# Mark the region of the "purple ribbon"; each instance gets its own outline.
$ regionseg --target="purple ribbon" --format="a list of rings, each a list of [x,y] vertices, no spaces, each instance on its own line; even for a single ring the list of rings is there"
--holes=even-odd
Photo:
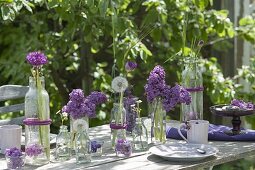
[[[25,118],[27,119],[23,120],[23,123],[26,125],[50,125],[52,121],[51,119],[45,120],[40,120],[37,118]]]
[[[120,123],[119,125],[112,123],[110,123],[110,128],[113,129],[117,129],[115,130],[120,129],[126,129],[127,124],[121,125]]]
[[[198,86],[200,87],[196,87],[186,88],[187,91],[192,92],[197,92],[205,90],[204,89],[204,87],[202,86]]]

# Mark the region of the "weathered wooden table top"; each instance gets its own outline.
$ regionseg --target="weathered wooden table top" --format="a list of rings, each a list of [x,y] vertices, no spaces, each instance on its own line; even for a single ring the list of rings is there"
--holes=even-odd
[[[96,158],[93,157],[92,162],[87,164],[81,164],[77,165],[75,161],[75,157],[67,161],[63,162],[55,162],[53,156],[51,163],[43,166],[38,167],[34,167],[25,165],[24,169],[34,169],[39,170],[46,169],[50,170],[63,169],[69,170],[82,169],[97,170],[95,169],[109,170],[107,169],[116,170],[137,170],[141,169],[150,170],[159,169],[157,170],[184,169],[193,169],[204,168],[236,160],[250,156],[255,155],[255,142],[225,142],[221,141],[213,142],[208,143],[220,149],[216,156],[210,157],[200,161],[196,162],[173,162],[165,160],[155,155],[152,155],[149,151],[143,152],[137,152],[133,153],[131,157],[127,158],[120,158],[116,157],[114,151],[110,149],[110,130],[109,125],[97,126],[99,127],[90,128],[90,138],[93,139],[103,140],[105,142],[103,151],[104,153],[102,157]],[[1,155],[0,160],[0,169],[6,169],[6,163],[5,159],[3,155]],[[185,143],[182,141],[168,139],[167,143]],[[54,152],[54,150],[51,151]]]

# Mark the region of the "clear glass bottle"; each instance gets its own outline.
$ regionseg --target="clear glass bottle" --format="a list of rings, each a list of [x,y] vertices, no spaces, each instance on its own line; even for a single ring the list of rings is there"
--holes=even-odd
[[[70,147],[71,141],[71,137],[68,131],[67,126],[63,125],[59,127],[61,128],[60,129],[59,133],[56,138],[56,142],[55,159],[58,161],[62,161],[69,160],[70,158],[71,149]]]
[[[148,147],[148,137],[147,130],[141,118],[136,118],[136,123],[134,128],[132,132],[133,140],[133,142],[134,150],[143,151],[147,149]]]
[[[183,122],[190,120],[203,119],[203,81],[201,69],[199,66],[197,61],[193,60],[189,60],[184,63],[185,68],[182,72],[182,86],[188,90],[190,92],[191,96],[191,102],[189,105],[183,104],[181,104],[181,116],[180,121]]]
[[[121,104],[121,107],[119,103],[114,103],[111,112],[111,120],[110,124],[111,132],[111,137],[112,149],[116,148],[115,147],[115,145],[118,139],[126,139],[126,112],[124,106],[123,108],[123,104]]]
[[[75,147],[76,163],[80,164],[83,163],[87,163],[91,162],[91,145],[89,137],[88,132],[86,129],[79,126],[77,130],[77,137],[75,139]]]
[[[133,105],[134,105],[138,99],[137,97],[132,97],[132,96],[130,97],[125,97],[124,100],[124,107],[126,111],[126,122],[127,124],[126,129],[127,133],[130,132],[130,133],[132,132],[134,127],[135,127],[136,117],[137,119],[137,114],[136,110],[135,110],[130,106]]]
[[[155,98],[151,104],[152,106],[151,105],[152,110],[151,115],[151,142],[157,144],[161,144],[166,142],[166,112],[163,108],[162,101],[160,98]]]
[[[33,165],[41,165],[49,163],[50,159],[50,122],[51,124],[50,115],[49,100],[49,96],[45,88],[45,84],[44,77],[39,77],[38,83],[34,77],[29,77],[29,89],[25,97],[25,116],[28,123],[25,126],[25,149],[27,153],[26,156],[26,163]],[[33,152],[36,150],[38,152]]]

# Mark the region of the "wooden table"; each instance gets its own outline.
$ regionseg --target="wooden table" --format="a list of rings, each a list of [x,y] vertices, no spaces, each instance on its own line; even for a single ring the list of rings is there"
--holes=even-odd
[[[77,165],[75,162],[75,157],[74,157],[68,161],[62,162],[54,162],[54,158],[52,156],[52,163],[39,167],[33,167],[26,165],[23,169],[32,169],[41,170],[45,169],[49,170],[64,169],[69,170],[84,169],[95,170],[99,169],[104,170],[134,170],[132,169],[139,170],[141,169],[146,170],[160,170],[193,169],[204,168],[236,160],[250,156],[255,155],[255,143],[249,142],[210,142],[210,144],[218,148],[220,150],[216,156],[210,157],[198,162],[189,163],[185,162],[173,162],[167,161],[157,156],[150,154],[149,151],[143,152],[137,152],[133,153],[131,157],[127,158],[120,158],[116,157],[114,152],[110,148],[110,132],[109,125],[97,126],[99,127],[90,128],[90,135],[91,139],[99,139],[105,141],[104,149],[104,153],[102,157],[97,158],[93,158],[92,162],[87,164],[83,164]],[[0,160],[0,169],[6,169],[6,163],[2,154]],[[184,141],[170,139],[166,142],[171,143],[177,142],[179,143]],[[51,151],[54,152],[54,150]]]

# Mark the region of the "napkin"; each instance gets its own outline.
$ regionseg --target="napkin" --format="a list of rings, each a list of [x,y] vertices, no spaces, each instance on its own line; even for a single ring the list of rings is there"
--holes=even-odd
[[[255,130],[250,130],[246,129],[244,134],[234,135],[235,136],[230,136],[224,133],[224,131],[233,129],[227,126],[210,124],[209,126],[208,135],[208,140],[221,141],[255,141]],[[178,129],[173,127],[168,127],[167,125],[166,133],[166,137],[169,138],[177,139],[181,140],[182,139],[178,132]],[[187,137],[187,131],[184,129],[181,130],[181,131],[184,136]]]

